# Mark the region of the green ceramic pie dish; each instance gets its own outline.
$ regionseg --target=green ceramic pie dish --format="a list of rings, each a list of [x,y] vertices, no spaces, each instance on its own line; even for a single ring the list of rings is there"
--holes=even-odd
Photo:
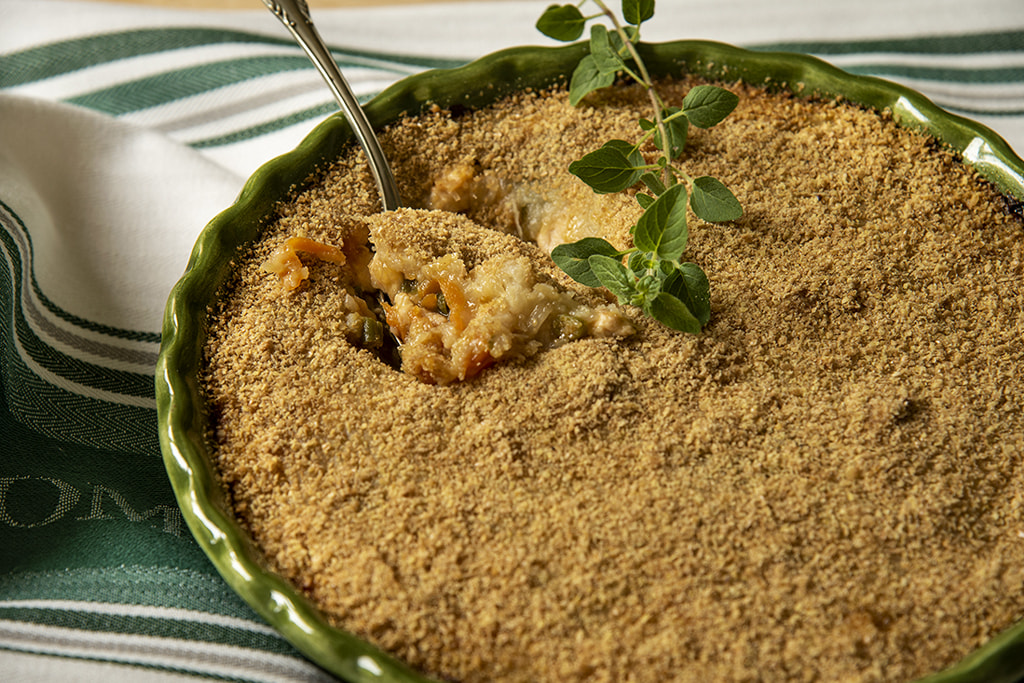
[[[159,434],[165,464],[183,514],[195,538],[230,586],[258,613],[313,662],[348,682],[383,681],[422,683],[427,679],[369,644],[330,625],[327,619],[294,587],[267,569],[258,551],[228,509],[211,462],[211,448],[206,439],[207,423],[198,379],[207,308],[230,273],[232,258],[239,248],[256,239],[275,206],[354,140],[344,118],[335,114],[316,127],[295,150],[266,163],[248,180],[236,202],[213,219],[198,238],[185,273],[171,292],[164,316],[161,351],[156,373]],[[802,94],[838,97],[892,113],[898,123],[923,130],[954,150],[1007,195],[1024,202],[1024,163],[1001,138],[984,126],[946,112],[912,90],[874,78],[851,75],[809,56],[749,51],[718,43],[684,41],[643,46],[644,57],[653,75],[695,74],[728,81],[740,80]],[[398,82],[365,106],[370,120],[377,128],[430,104],[471,107],[485,105],[513,91],[563,83],[587,48],[581,44],[557,48],[524,47],[499,52],[457,69],[429,71]],[[929,683],[1013,683],[1024,678],[1024,624],[1017,624],[952,668],[926,678]]]

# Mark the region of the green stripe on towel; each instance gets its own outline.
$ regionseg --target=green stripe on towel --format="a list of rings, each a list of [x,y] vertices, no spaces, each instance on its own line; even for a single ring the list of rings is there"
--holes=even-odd
[[[0,88],[7,88],[134,57],[182,49],[228,44],[246,44],[283,46],[294,49],[300,54],[293,41],[254,33],[196,27],[145,29],[108,33],[52,43],[0,56]],[[389,65],[397,73],[407,73],[424,68],[444,68],[461,64],[464,60],[403,55],[390,53],[332,48],[339,60],[354,65],[385,68]]]
[[[870,53],[898,53],[936,55],[986,54],[1000,52],[1019,52],[1024,49],[1024,30],[999,32],[983,32],[957,36],[948,35],[864,40],[783,42],[758,44],[750,49],[763,50],[800,52],[834,56]]]

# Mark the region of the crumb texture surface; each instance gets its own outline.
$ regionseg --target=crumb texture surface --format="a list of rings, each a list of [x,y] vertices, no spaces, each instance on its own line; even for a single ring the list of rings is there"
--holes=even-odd
[[[340,161],[289,203],[249,253],[239,255],[233,278],[211,315],[202,382],[210,407],[216,464],[234,510],[274,568],[312,598],[337,623],[433,676],[451,681],[910,681],[948,666],[1024,617],[1024,286],[1024,229],[997,194],[944,150],[876,113],[730,86],[742,97],[738,110],[713,130],[692,130],[683,164],[691,175],[713,175],[729,185],[746,209],[742,220],[714,226],[691,217],[688,259],[702,265],[712,282],[712,321],[699,337],[675,333],[624,308],[638,333],[628,338],[585,338],[487,369],[468,382],[427,386],[345,340],[346,296],[361,290],[352,263],[309,260],[309,279],[289,294],[260,265],[286,237],[302,236],[338,246],[366,234],[364,215],[375,212],[375,188],[359,153]],[[568,187],[558,201],[593,203],[591,191],[565,180],[567,163],[611,138],[631,139],[646,99],[625,89],[570,107],[563,92],[522,94],[478,113],[435,111],[397,123],[383,138],[406,199],[427,207],[433,181],[461,163],[523,188]],[[613,220],[593,229],[624,246],[640,210],[630,195],[602,197]],[[537,247],[521,249],[543,275],[585,301],[604,301],[559,273]],[[481,224],[514,233],[516,216],[506,208],[472,217]],[[677,100],[690,84],[673,84]]]

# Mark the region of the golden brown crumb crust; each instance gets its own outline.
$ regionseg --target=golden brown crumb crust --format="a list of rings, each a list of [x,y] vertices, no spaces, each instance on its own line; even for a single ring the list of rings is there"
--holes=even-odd
[[[237,276],[212,314],[204,383],[217,442],[216,462],[236,513],[276,570],[291,579],[337,622],[428,673],[457,681],[907,681],[948,666],[1024,616],[1024,342],[1024,230],[996,194],[949,154],[875,113],[734,86],[742,103],[722,125],[692,133],[685,167],[726,181],[747,209],[742,220],[718,226],[692,219],[690,259],[703,265],[712,283],[712,321],[700,337],[674,333],[632,314],[640,333],[632,340],[582,339],[521,362],[494,366],[470,382],[442,387],[424,385],[345,343],[335,316],[343,264],[312,263],[310,281],[288,296],[258,265],[285,236],[304,235],[339,245],[356,223],[346,215],[374,211],[374,187],[358,156],[340,161],[322,181],[282,208],[282,216],[237,264]],[[406,198],[421,203],[429,193],[429,178],[469,156],[505,178],[547,178],[609,137],[631,138],[644,98],[629,91],[601,95],[575,110],[561,93],[524,94],[480,113],[436,112],[398,123],[384,138]],[[613,196],[624,216],[610,236],[621,244],[638,212],[629,196]]]

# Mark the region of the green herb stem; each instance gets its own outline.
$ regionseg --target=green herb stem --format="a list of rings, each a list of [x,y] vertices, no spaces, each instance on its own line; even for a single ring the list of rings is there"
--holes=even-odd
[[[637,67],[639,77],[630,72],[630,76],[646,90],[654,111],[654,121],[662,142],[662,151],[666,159],[671,159],[670,141],[663,116],[664,103],[656,91],[649,73],[635,46],[634,41],[629,39],[624,28],[613,11],[601,0],[593,0],[596,4],[609,19]],[[668,186],[675,181],[667,166],[662,171],[663,182]]]
[[[614,139],[569,165],[569,170],[598,193],[620,192],[642,182],[650,193],[639,192],[635,195],[644,210],[631,232],[634,246],[621,252],[605,240],[592,237],[557,246],[550,255],[557,265],[575,280],[589,287],[606,287],[621,303],[639,306],[647,315],[676,330],[698,333],[710,318],[710,284],[698,265],[681,260],[688,244],[687,210],[710,223],[736,220],[743,214],[740,204],[724,184],[708,176],[693,178],[674,162],[682,155],[690,125],[705,129],[718,124],[738,103],[738,96],[717,86],[697,85],[688,92],[680,107],[669,107],[657,91],[638,49],[640,25],[654,14],[654,0],[622,0],[623,17],[631,26],[624,26],[603,0],[592,0],[601,13],[585,17],[579,8],[589,0],[581,0],[578,5],[551,5],[536,24],[545,35],[567,42],[579,39],[587,22],[604,16],[611,22],[612,34],[600,23],[591,28],[590,53],[580,61],[570,81],[570,101],[578,107],[589,93],[612,85],[622,72],[646,90],[654,117],[639,121],[642,132],[635,144]],[[649,165],[639,151],[652,137],[661,154],[656,163]]]

